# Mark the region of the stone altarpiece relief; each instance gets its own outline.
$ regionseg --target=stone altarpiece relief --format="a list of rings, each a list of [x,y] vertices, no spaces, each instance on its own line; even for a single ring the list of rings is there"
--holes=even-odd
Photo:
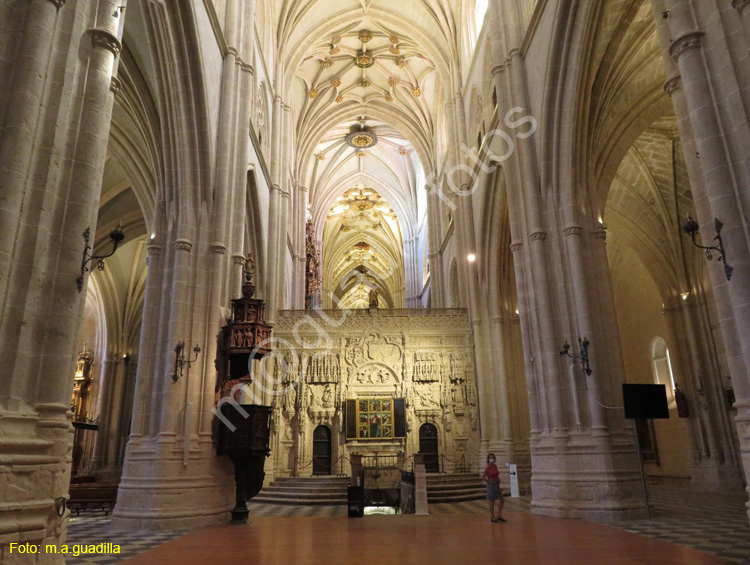
[[[276,350],[278,361],[274,374],[277,390],[273,400],[274,412],[272,422],[274,470],[276,476],[312,474],[313,432],[321,424],[333,430],[333,473],[349,471],[348,462],[335,462],[354,453],[366,454],[375,452],[394,455],[407,459],[419,451],[418,430],[423,423],[432,423],[438,430],[440,452],[449,471],[456,468],[463,457],[467,464],[477,454],[479,442],[477,393],[471,330],[466,316],[461,314],[443,315],[394,316],[364,312],[349,313],[343,323],[328,328],[322,319],[300,321],[310,314],[292,311],[281,318],[274,332],[279,342],[290,346]],[[406,438],[389,438],[346,439],[345,420],[346,401],[375,398],[403,399],[405,407]],[[327,333],[321,340],[320,332],[323,327]]]

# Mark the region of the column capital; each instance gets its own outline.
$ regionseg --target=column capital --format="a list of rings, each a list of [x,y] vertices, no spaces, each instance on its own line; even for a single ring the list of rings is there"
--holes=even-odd
[[[116,36],[115,36],[110,32],[106,30],[98,28],[93,28],[88,31],[92,38],[93,47],[101,47],[110,51],[115,57],[119,55],[122,47],[121,43]]]
[[[110,91],[112,91],[115,96],[120,92],[122,85],[121,81],[116,77],[114,76],[111,78]]]
[[[572,225],[565,227],[563,230],[563,234],[566,236],[579,235],[583,232],[583,228],[581,226],[577,225]]]
[[[671,97],[674,93],[681,88],[681,75],[677,75],[670,78],[665,82],[664,89],[667,94]]]
[[[227,248],[223,243],[219,242],[213,242],[209,247],[211,253],[214,254],[219,254],[223,255],[227,253]]]
[[[732,6],[741,14],[739,15],[744,15],[744,11],[749,7],[750,7],[750,0],[733,0]]]
[[[592,237],[595,239],[602,240],[606,241],[607,237],[607,233],[606,229],[600,228],[601,229],[597,229],[592,232]]]
[[[521,251],[523,248],[523,243],[518,242],[510,244],[510,248],[511,252],[515,253]]]
[[[238,254],[234,254],[233,256],[232,254],[232,260],[234,264],[241,265],[245,265],[246,263],[246,257],[243,255]]]
[[[670,56],[676,61],[679,61],[680,57],[686,52],[690,50],[701,48],[701,39],[705,34],[700,31],[693,31],[683,34],[673,41],[669,49]]]
[[[180,238],[175,241],[173,245],[176,250],[180,250],[189,252],[192,250],[193,244],[192,242],[184,238]]]
[[[531,233],[529,237],[533,241],[545,241],[548,234],[544,231],[536,231]]]
[[[58,10],[63,7],[66,2],[66,0],[49,0]]]

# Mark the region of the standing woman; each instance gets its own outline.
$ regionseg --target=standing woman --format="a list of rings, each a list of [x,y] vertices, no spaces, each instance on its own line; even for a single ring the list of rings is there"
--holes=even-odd
[[[491,519],[492,522],[507,522],[502,516],[502,511],[504,504],[504,498],[500,486],[499,470],[495,464],[496,460],[494,453],[489,453],[487,459],[487,464],[482,478],[487,486],[487,499],[489,500]],[[495,501],[499,501],[499,509],[496,518],[495,511]]]

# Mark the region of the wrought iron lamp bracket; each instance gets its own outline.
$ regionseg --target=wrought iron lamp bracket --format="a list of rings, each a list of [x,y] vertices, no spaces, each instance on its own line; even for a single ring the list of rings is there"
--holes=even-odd
[[[116,228],[110,232],[109,238],[113,245],[111,252],[105,255],[98,256],[90,254],[92,248],[90,244],[90,228],[86,228],[82,235],[85,243],[82,256],[81,273],[76,279],[76,283],[78,292],[82,292],[85,274],[89,271],[88,264],[92,261],[97,261],[97,268],[100,272],[104,270],[105,265],[103,260],[114,255],[120,244],[124,241],[125,237],[119,223]]]
[[[175,355],[176,355],[174,372],[172,378],[173,382],[177,382],[183,375],[185,366],[189,369],[195,361],[196,361],[201,350],[200,346],[197,343],[192,350],[195,356],[191,359],[190,357],[186,358],[184,353],[185,345],[185,341],[180,341],[175,348]]]
[[[558,354],[561,356],[566,356],[577,361],[581,361],[583,371],[587,376],[591,376],[593,370],[590,368],[589,355],[588,351],[590,343],[586,337],[578,337],[579,347],[579,353],[578,355],[570,353],[570,346],[566,340]]]
[[[707,261],[713,260],[713,252],[719,253],[718,261],[724,263],[724,271],[727,280],[731,280],[734,268],[727,263],[726,258],[726,253],[723,241],[722,232],[724,225],[720,219],[714,218],[714,227],[716,235],[713,240],[717,242],[714,246],[703,246],[696,241],[696,237],[699,232],[699,225],[689,214],[683,227],[683,231],[690,236],[695,247],[704,250]]]

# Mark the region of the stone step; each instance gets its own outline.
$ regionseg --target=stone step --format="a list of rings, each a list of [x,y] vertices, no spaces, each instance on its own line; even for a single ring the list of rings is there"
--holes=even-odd
[[[477,473],[442,473],[438,474],[428,474],[427,476],[428,480],[458,480],[473,479],[477,479],[481,478],[481,475]]]
[[[332,506],[347,505],[347,498],[331,498],[318,500],[316,499],[301,499],[298,497],[278,497],[280,496],[266,497],[262,493],[253,498],[251,502],[267,504],[292,505],[299,506]]]
[[[272,483],[263,489],[266,493],[276,492],[280,493],[311,494],[340,494],[344,489],[340,487],[327,487],[305,486],[297,486],[279,485]]]
[[[486,497],[486,490],[483,491],[474,493],[456,494],[448,495],[446,494],[438,496],[431,496],[428,492],[428,503],[448,503],[469,501],[484,500]]]
[[[301,501],[306,500],[321,500],[346,498],[347,494],[346,492],[336,492],[322,493],[308,492],[303,494],[294,492],[278,491],[268,491],[264,488],[258,496],[263,496],[269,498],[295,498]]]
[[[456,493],[467,491],[475,490],[486,490],[486,486],[483,484],[472,483],[472,484],[453,485],[449,486],[443,485],[427,485],[427,493],[457,492]]]
[[[433,503],[442,503],[459,502],[481,500],[486,497],[486,487],[481,479],[478,475],[471,473],[458,473],[454,474],[432,475],[427,477],[427,488],[428,502]]]
[[[315,477],[305,478],[291,477],[274,478],[274,482],[285,484],[300,484],[335,485],[350,484],[350,478],[346,477],[339,478],[337,477],[324,477],[326,478]]]
[[[288,477],[276,478],[253,499],[254,502],[270,504],[299,505],[347,505],[347,488],[350,484],[350,479],[346,477],[327,477]]]

